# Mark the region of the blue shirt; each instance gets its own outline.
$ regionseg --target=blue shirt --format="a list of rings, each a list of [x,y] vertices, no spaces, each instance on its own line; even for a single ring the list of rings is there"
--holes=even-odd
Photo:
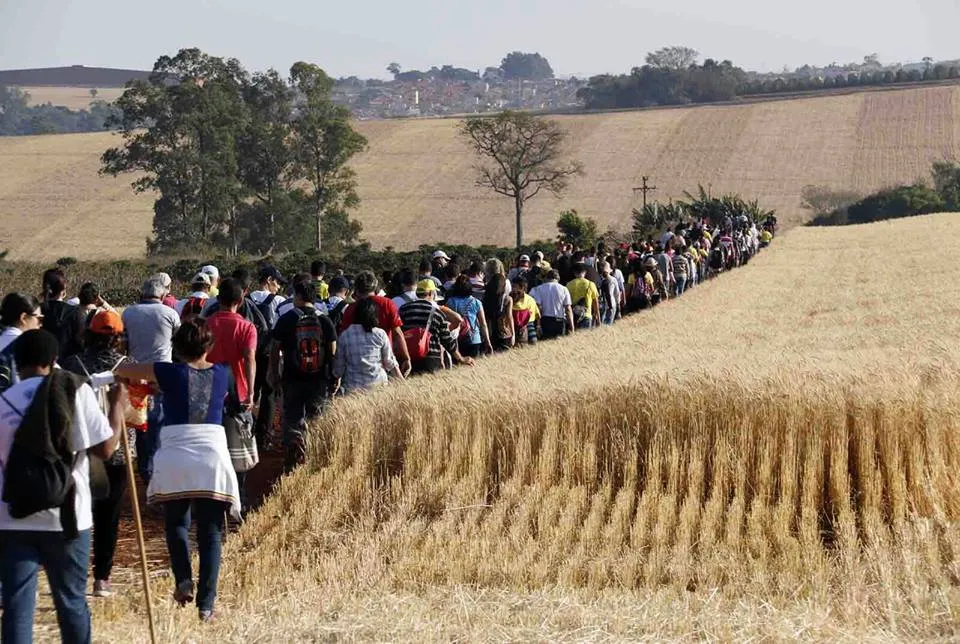
[[[470,296],[465,297],[452,297],[447,300],[447,306],[456,312],[467,320],[470,326],[470,330],[467,337],[471,345],[476,345],[481,344],[481,333],[478,322],[478,317],[479,311],[483,308],[481,303],[477,298]]]
[[[209,369],[199,370],[185,364],[171,363],[155,363],[154,368],[155,375],[163,396],[164,425],[209,424],[222,425],[224,406],[228,388],[228,367],[224,365],[215,365]]]

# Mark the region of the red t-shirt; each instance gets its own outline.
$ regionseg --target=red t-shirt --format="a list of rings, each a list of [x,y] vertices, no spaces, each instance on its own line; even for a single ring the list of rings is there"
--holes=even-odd
[[[402,326],[402,322],[396,304],[389,299],[378,295],[370,296],[376,305],[378,312],[378,322],[377,326],[385,331],[389,336],[394,329]],[[354,317],[356,310],[356,302],[347,307],[344,313],[340,329],[341,333],[354,323]]]
[[[238,395],[241,401],[246,400],[249,395],[251,383],[247,383],[244,365],[244,358],[247,353],[256,350],[257,340],[257,334],[255,326],[238,314],[225,311],[219,311],[208,317],[206,322],[215,340],[214,345],[207,357],[208,362],[219,364],[225,364],[229,366],[236,380]]]

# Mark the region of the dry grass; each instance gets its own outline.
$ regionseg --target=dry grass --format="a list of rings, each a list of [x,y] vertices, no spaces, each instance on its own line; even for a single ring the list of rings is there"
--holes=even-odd
[[[56,106],[63,106],[74,110],[87,109],[93,100],[100,100],[111,102],[117,99],[123,92],[124,88],[99,88],[95,99],[90,96],[90,87],[56,86],[37,86],[33,87],[20,87],[23,91],[29,93],[29,105],[36,105],[49,103]]]
[[[222,582],[221,621],[206,629],[162,598],[159,621],[163,641],[428,640],[826,640],[955,639],[959,637],[960,513],[960,377],[960,306],[953,294],[960,272],[955,262],[929,263],[929,247],[960,232],[958,215],[940,215],[862,227],[792,230],[749,266],[622,325],[486,360],[477,367],[388,388],[370,396],[341,401],[315,426],[309,466],[283,481],[273,497],[228,544]],[[95,628],[104,641],[129,640],[143,615],[137,596],[97,605]],[[171,582],[163,580],[155,588],[165,598]]]
[[[807,183],[865,191],[926,176],[932,161],[960,155],[960,86],[942,86],[727,106],[707,106],[685,109],[558,117],[571,132],[571,152],[583,161],[588,175],[576,181],[561,202],[546,195],[530,202],[524,226],[530,239],[554,237],[557,212],[566,205],[598,220],[602,226],[627,230],[634,201],[632,190],[644,174],[652,176],[659,199],[677,198],[700,182],[716,191],[735,191],[780,211],[786,224],[798,223],[807,215],[800,207],[800,191]],[[0,140],[0,219],[6,232],[0,240],[19,259],[54,259],[67,254],[91,260],[135,256],[144,252],[143,239],[151,233],[152,198],[135,196],[127,187],[128,179],[97,178],[98,156],[118,140],[109,133]],[[366,237],[376,246],[407,248],[436,241],[509,244],[513,237],[511,201],[473,187],[472,155],[456,134],[457,120],[364,121],[357,126],[370,139],[370,150],[355,161],[363,203],[358,213]],[[51,234],[65,220],[67,235]]]

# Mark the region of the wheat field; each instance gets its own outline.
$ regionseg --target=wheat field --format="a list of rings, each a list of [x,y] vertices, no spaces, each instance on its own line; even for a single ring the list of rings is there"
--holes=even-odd
[[[657,199],[680,198],[699,183],[715,192],[737,192],[778,210],[785,225],[797,224],[808,215],[800,207],[800,189],[809,184],[866,191],[927,176],[932,161],[960,156],[960,86],[942,86],[749,104],[557,117],[570,132],[569,152],[584,162],[587,175],[576,180],[562,200],[543,195],[528,203],[524,225],[529,239],[554,237],[557,212],[570,206],[598,221],[601,228],[629,229],[631,208],[639,204],[632,191],[644,174],[651,177]],[[97,177],[99,154],[120,140],[108,133],[0,139],[0,247],[9,249],[13,259],[54,260],[66,254],[87,260],[142,256],[151,227],[153,198],[130,191],[129,180]],[[436,241],[511,244],[513,233],[512,201],[475,188],[471,169],[475,159],[456,133],[456,118],[359,122],[358,127],[370,140],[369,150],[355,160],[362,203],[357,215],[364,225],[364,236],[376,247],[411,248]]]
[[[49,103],[56,106],[63,106],[73,110],[88,109],[92,101],[97,100],[112,102],[121,96],[124,90],[123,88],[97,88],[97,98],[90,97],[90,87],[58,86],[25,86],[19,88],[29,94],[28,105],[36,105]]]
[[[226,545],[218,623],[201,628],[193,612],[172,609],[170,580],[156,581],[161,641],[314,641],[339,639],[393,641],[685,641],[825,641],[954,640],[960,636],[960,432],[960,348],[960,306],[953,294],[960,272],[955,262],[930,263],[929,248],[960,233],[960,215],[945,214],[841,229],[793,228],[747,266],[622,324],[489,359],[474,367],[397,385],[365,397],[340,400],[314,427],[308,466],[283,480],[273,496]],[[105,641],[144,639],[142,600],[129,594],[95,606],[95,632]]]

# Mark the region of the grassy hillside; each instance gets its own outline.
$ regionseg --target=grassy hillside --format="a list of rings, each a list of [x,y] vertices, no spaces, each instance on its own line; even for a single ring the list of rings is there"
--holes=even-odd
[[[528,205],[525,228],[530,238],[553,237],[557,212],[571,206],[607,227],[627,228],[635,200],[632,190],[644,174],[651,176],[659,199],[677,198],[700,182],[716,191],[735,191],[782,211],[784,223],[799,223],[807,214],[800,209],[800,189],[808,183],[865,191],[927,175],[931,161],[960,154],[960,86],[944,86],[738,105],[557,117],[571,131],[571,152],[584,163],[588,175],[575,181],[562,201],[542,195]],[[9,247],[16,258],[54,259],[67,254],[89,259],[138,255],[151,228],[151,198],[134,196],[125,186],[130,180],[98,178],[98,155],[117,140],[111,133],[0,140],[0,248]],[[359,214],[366,238],[377,246],[411,247],[438,240],[509,244],[513,233],[512,201],[474,188],[471,167],[475,160],[456,135],[457,120],[363,121],[358,128],[370,138],[370,150],[355,162],[363,201]]]
[[[90,87],[54,86],[25,86],[20,88],[29,95],[29,105],[34,105],[50,103],[56,106],[64,106],[74,110],[87,109],[93,100],[100,100],[111,102],[123,94],[124,88],[98,88],[96,99],[90,96]]]
[[[929,273],[926,249],[960,233],[960,215],[938,215],[860,227],[791,230],[748,266],[621,325],[493,358],[477,366],[338,402],[315,427],[309,466],[286,478],[273,497],[228,544],[221,593],[223,611],[217,625],[200,631],[193,614],[160,602],[161,639],[236,641],[336,637],[385,640],[542,640],[789,639],[844,641],[957,638],[960,519],[959,349],[960,307],[952,293],[960,268],[951,262]],[[99,606],[95,624],[101,639],[128,637],[133,611],[142,616],[139,595]],[[156,582],[161,597],[170,591],[169,580]]]

